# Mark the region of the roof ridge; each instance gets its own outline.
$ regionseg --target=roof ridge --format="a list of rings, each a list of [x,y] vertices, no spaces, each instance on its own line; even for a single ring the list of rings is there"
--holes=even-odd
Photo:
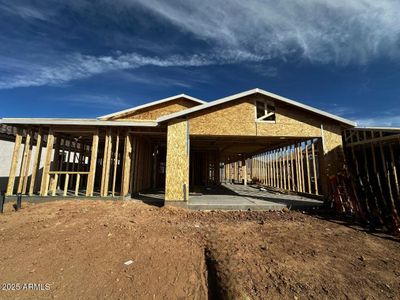
[[[336,115],[321,110],[299,102],[264,90],[259,88],[252,89],[221,98],[212,101],[201,105],[174,113],[164,116],[158,118],[156,122],[163,122],[174,118],[179,117],[214,106],[220,104],[224,103],[229,102],[236,99],[247,96],[257,93],[270,97],[282,102],[307,110],[312,112],[351,126],[356,126],[356,123],[352,121]]]

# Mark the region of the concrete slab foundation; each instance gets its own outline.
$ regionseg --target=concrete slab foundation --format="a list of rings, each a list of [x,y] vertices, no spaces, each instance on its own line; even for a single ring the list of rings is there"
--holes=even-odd
[[[322,201],[313,199],[297,195],[288,195],[263,191],[254,186],[246,186],[239,184],[223,184],[220,186],[205,188],[197,193],[191,193],[187,203],[180,201],[179,206],[188,208],[192,210],[257,210],[262,211],[277,210],[281,210],[286,207],[292,209],[307,209],[324,205]],[[142,193],[133,198],[147,203],[160,206],[164,203],[162,191],[154,191],[156,192]],[[171,204],[176,206],[177,201],[172,201]]]

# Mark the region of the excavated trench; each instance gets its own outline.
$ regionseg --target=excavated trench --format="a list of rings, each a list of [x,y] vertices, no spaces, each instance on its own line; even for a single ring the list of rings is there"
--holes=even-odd
[[[221,279],[218,275],[217,262],[214,257],[210,249],[206,248],[204,252],[205,263],[206,269],[206,274],[208,293],[208,299],[212,300],[223,299],[227,299],[227,294],[224,286]]]

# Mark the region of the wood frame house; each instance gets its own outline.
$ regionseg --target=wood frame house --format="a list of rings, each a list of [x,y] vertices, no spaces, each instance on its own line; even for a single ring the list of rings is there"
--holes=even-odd
[[[207,102],[182,94],[93,119],[0,119],[1,123],[18,127],[7,187],[7,195],[18,193],[44,196],[128,196],[152,189],[165,190],[165,201],[183,203],[189,199],[190,193],[203,186],[214,185],[227,181],[246,184],[249,180],[284,191],[292,191],[300,193],[329,196],[329,176],[333,175],[343,167],[342,131],[354,127],[354,122],[260,89],[254,89],[210,102]],[[42,150],[45,154],[41,162]]]

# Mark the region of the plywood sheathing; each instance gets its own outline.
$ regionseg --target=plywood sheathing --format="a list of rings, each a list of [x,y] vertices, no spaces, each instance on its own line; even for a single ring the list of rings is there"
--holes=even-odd
[[[167,143],[166,172],[166,184],[165,201],[182,201],[188,199],[189,175],[189,150],[188,127],[187,120],[174,120],[168,124]]]
[[[276,123],[260,122],[255,122],[255,112],[254,101],[261,96],[250,96],[231,102],[213,107],[207,110],[194,113],[190,116],[190,135],[205,135],[224,136],[228,135],[241,136],[275,136],[283,137],[287,136],[306,137],[317,137],[321,136],[320,126],[322,123],[340,128],[339,123],[333,121],[304,110],[277,103],[275,103],[276,115]]]
[[[324,142],[323,151],[319,151],[320,155],[321,177],[324,195],[328,196],[329,192],[329,176],[336,174],[343,166],[344,157],[343,152],[341,130],[343,129],[342,124],[333,120],[312,113],[299,108],[295,108],[275,101],[276,119],[276,123],[266,122],[256,122],[254,105],[255,99],[266,98],[265,96],[253,95],[228,103],[213,107],[208,110],[195,113],[189,115],[190,135],[199,136],[241,136],[295,138],[303,139],[314,138],[321,138]],[[303,161],[298,157],[299,163]],[[300,172],[299,176],[303,176]],[[323,128],[321,131],[321,124]]]
[[[160,117],[190,108],[199,105],[199,104],[184,98],[177,98],[179,99],[158,104],[159,105],[150,106],[122,116],[118,116],[110,120],[127,121],[132,121],[136,120],[141,121],[148,121],[152,120],[153,121]]]
[[[344,169],[344,159],[343,142],[341,133],[341,129],[335,126],[328,124],[324,124],[323,129],[323,135],[324,145],[322,145],[322,139],[319,144],[320,162],[321,171],[320,169],[321,176],[322,192],[323,195],[329,195],[330,190],[329,185],[329,178]]]

